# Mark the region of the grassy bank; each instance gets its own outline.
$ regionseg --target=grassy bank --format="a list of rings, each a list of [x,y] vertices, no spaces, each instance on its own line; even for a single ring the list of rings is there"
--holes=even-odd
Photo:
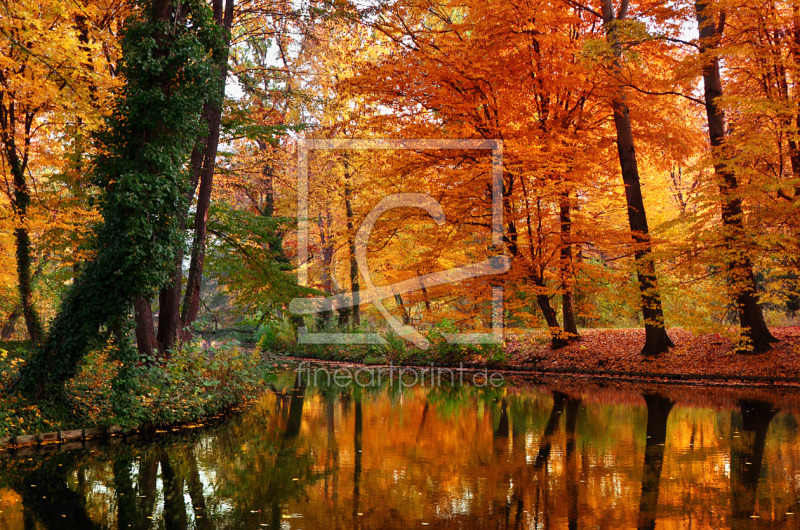
[[[733,338],[717,333],[696,333],[683,329],[670,329],[669,333],[676,345],[671,351],[656,358],[646,358],[641,355],[645,332],[641,329],[581,329],[581,339],[562,348],[552,349],[546,330],[506,330],[504,344],[467,346],[450,344],[444,339],[445,330],[435,327],[426,334],[431,346],[426,350],[413,348],[399,338],[389,334],[384,345],[297,345],[286,330],[263,333],[258,344],[260,349],[298,358],[373,364],[458,366],[481,367],[556,373],[649,374],[653,376],[681,376],[744,379],[749,378],[762,379],[777,378],[800,379],[800,326],[771,329],[779,341],[770,352],[759,354],[735,354]]]
[[[114,390],[121,364],[113,359],[110,350],[97,351],[89,356],[77,377],[68,382],[61,394],[42,401],[31,400],[14,389],[13,382],[30,352],[29,345],[23,342],[0,342],[0,436],[41,433],[88,427],[118,425],[129,428],[140,425],[160,426],[191,422],[220,413],[260,396],[264,389],[264,377],[271,367],[262,355],[234,344],[224,344],[217,347],[206,347],[199,344],[183,344],[172,356],[168,363],[140,363],[131,370],[125,392]]]

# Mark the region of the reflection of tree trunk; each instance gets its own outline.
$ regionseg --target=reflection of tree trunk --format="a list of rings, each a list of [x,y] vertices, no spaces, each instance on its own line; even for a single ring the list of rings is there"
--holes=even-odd
[[[213,528],[211,521],[209,517],[203,493],[203,485],[199,473],[199,467],[195,455],[193,447],[189,447],[186,462],[188,467],[187,488],[190,495],[191,501],[197,524],[196,527],[200,530],[209,530]]]
[[[426,398],[425,404],[423,408],[421,419],[416,438],[417,442],[419,442],[425,425],[429,410],[430,402],[429,398]]]
[[[362,430],[363,426],[362,403],[360,395],[355,401],[355,418],[354,441],[354,475],[353,498],[353,527],[358,528],[358,518],[360,495],[361,464],[362,458]]]
[[[160,457],[161,473],[164,492],[164,518],[166,530],[186,530],[188,524],[185,504],[183,492],[183,478],[176,473],[170,462],[168,454],[164,451]]]
[[[142,519],[142,515],[139,510],[138,498],[131,475],[131,469],[133,462],[133,457],[129,450],[122,449],[122,454],[115,458],[112,466],[117,506],[117,527],[121,529],[126,528],[131,528],[138,529],[141,525]]]
[[[282,518],[282,514],[280,505],[275,496],[270,505],[270,512],[271,516],[269,528],[281,528]]]
[[[647,421],[644,465],[642,479],[642,490],[640,502],[638,530],[651,530],[655,528],[655,522],[658,504],[660,481],[667,431],[667,422],[668,416],[674,404],[672,400],[658,394],[647,394],[643,395],[647,408]]]
[[[504,396],[501,401],[501,413],[497,429],[494,431],[493,436],[496,439],[508,439],[510,430],[509,423],[509,417],[507,409],[507,401]]]
[[[157,477],[159,462],[158,457],[154,455],[146,459],[140,460],[139,466],[138,491],[140,502],[140,508],[142,516],[141,523],[138,530],[145,530],[151,527],[151,522],[147,517],[153,515],[155,506]]]
[[[540,447],[533,466],[538,469],[544,467],[548,460],[551,450],[552,440],[552,436],[555,432],[558,426],[567,396],[559,391],[553,391],[553,405],[540,443]]]
[[[290,440],[295,438],[299,435],[302,421],[303,407],[304,403],[305,383],[298,371],[296,380],[291,392],[290,403],[288,417],[284,436],[284,440]]]
[[[12,486],[22,496],[23,511],[31,514],[30,518],[35,520],[39,527],[47,529],[73,529],[90,530],[101,528],[91,520],[86,510],[86,495],[71,489],[67,483],[67,479],[71,471],[68,465],[72,460],[68,455],[58,455],[44,460],[40,465],[30,472],[20,471],[17,477],[11,477],[13,481]]]
[[[566,410],[565,427],[566,431],[565,472],[567,475],[566,482],[568,506],[567,510],[568,518],[568,526],[569,530],[578,530],[578,522],[579,472],[577,468],[576,449],[576,435],[577,415],[580,405],[580,399],[568,398],[566,402]]]
[[[334,508],[337,508],[338,494],[338,470],[338,447],[335,430],[335,400],[333,394],[330,392],[326,394],[326,417],[327,439],[327,453],[325,471],[326,469],[325,482],[325,491],[327,496],[329,475],[331,475],[331,497]]]
[[[749,528],[753,524],[750,516],[754,514],[756,505],[758,484],[761,470],[767,432],[771,421],[776,412],[769,403],[753,400],[740,400],[739,404],[741,413],[741,427],[738,431],[738,438],[734,438],[732,443],[731,458],[732,522],[731,528]],[[733,431],[737,431],[735,425]]]
[[[23,521],[23,526],[24,530],[37,530],[36,521],[34,514],[30,509],[23,505],[22,509]]]

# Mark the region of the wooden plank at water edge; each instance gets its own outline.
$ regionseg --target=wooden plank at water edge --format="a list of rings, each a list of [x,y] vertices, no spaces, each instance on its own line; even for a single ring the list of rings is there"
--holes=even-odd
[[[80,439],[83,437],[83,429],[75,429],[77,430],[60,431],[59,434],[60,439],[64,441]]]

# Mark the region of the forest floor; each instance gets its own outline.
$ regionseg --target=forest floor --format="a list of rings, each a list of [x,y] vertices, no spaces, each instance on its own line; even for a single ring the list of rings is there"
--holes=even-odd
[[[778,341],[769,352],[758,354],[735,354],[733,340],[718,333],[696,334],[689,330],[676,328],[667,331],[676,346],[656,358],[646,358],[640,353],[645,341],[644,329],[580,329],[581,338],[560,349],[552,349],[547,331],[542,329],[521,330],[506,329],[504,349],[491,348],[470,352],[457,353],[445,344],[437,343],[430,350],[371,348],[360,346],[298,346],[276,357],[373,365],[414,366],[442,366],[515,371],[519,372],[598,375],[611,378],[618,377],[709,380],[735,380],[752,383],[778,381],[800,384],[800,326],[770,328]]]
[[[671,329],[668,333],[676,346],[667,353],[653,359],[646,359],[640,353],[644,340],[644,329],[580,329],[581,339],[554,351],[544,336],[511,335],[506,341],[509,367],[525,370],[552,372],[572,372],[632,373],[687,376],[701,378],[705,376],[739,378],[797,378],[800,382],[800,326],[770,329],[778,340],[771,351],[760,354],[734,354],[732,341],[717,333],[696,335],[685,329]]]

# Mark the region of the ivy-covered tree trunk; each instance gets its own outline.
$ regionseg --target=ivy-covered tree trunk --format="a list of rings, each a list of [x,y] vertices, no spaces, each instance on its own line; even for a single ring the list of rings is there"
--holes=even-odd
[[[27,225],[28,209],[32,200],[26,174],[31,141],[31,130],[33,126],[35,112],[30,109],[18,109],[12,97],[9,104],[0,104],[0,142],[2,142],[2,154],[12,174],[13,192],[11,196],[11,205],[15,218],[14,236],[16,251],[16,263],[21,310],[30,339],[34,344],[38,344],[44,334],[40,318],[33,302],[32,255],[30,234]],[[18,122],[22,122],[22,145],[17,145],[17,135]],[[2,96],[0,92],[0,102],[4,103]]]
[[[630,114],[624,93],[619,89],[612,102],[613,117],[616,131],[618,152],[625,191],[629,223],[635,247],[634,253],[636,264],[646,338],[642,352],[643,356],[655,356],[665,352],[674,345],[666,332],[661,299],[657,281],[655,265],[652,256],[652,250],[646,213],[644,207]],[[623,54],[619,36],[620,24],[626,19],[629,0],[622,0],[619,10],[616,14],[611,0],[603,0],[602,13],[607,39],[615,54],[614,69],[619,70],[618,58]]]
[[[714,166],[721,197],[721,211],[726,251],[725,259],[728,273],[728,284],[735,302],[744,343],[738,345],[739,350],[760,353],[771,350],[771,343],[778,341],[770,332],[765,322],[759,300],[751,262],[748,256],[736,247],[743,243],[744,227],[742,201],[736,175],[722,161],[715,159]],[[726,133],[726,114],[718,103],[723,94],[719,57],[707,57],[703,67],[704,93],[710,143],[714,150],[721,149]],[[722,35],[725,19],[723,14],[717,25],[707,12],[708,2],[696,2],[695,6],[700,38],[700,54],[705,55],[713,52],[717,42]]]
[[[230,38],[235,0],[227,0],[223,9],[223,0],[214,0],[212,5],[214,21],[223,31],[224,44],[214,56],[220,81],[219,103],[206,104],[201,120],[201,126],[205,132],[195,145],[191,158],[192,178],[186,193],[186,209],[181,212],[179,226],[182,232],[186,229],[189,213],[188,208],[197,192],[190,265],[184,294],[182,282],[184,254],[181,247],[175,260],[175,269],[168,285],[163,288],[159,295],[159,313],[157,339],[159,353],[163,355],[173,349],[179,337],[185,340],[189,338],[189,333],[184,330],[196,320],[199,312],[201,286],[207,236],[208,217],[219,138],[222,109],[229,51]]]
[[[189,179],[186,167],[192,149],[202,132],[198,126],[203,108],[220,96],[218,69],[210,55],[222,46],[220,32],[208,8],[200,1],[177,3],[168,0],[153,0],[126,23],[122,43],[123,58],[119,69],[125,81],[103,131],[98,137],[101,148],[94,164],[93,183],[101,189],[99,208],[103,221],[95,233],[93,259],[85,264],[64,298],[47,336],[21,372],[20,381],[22,388],[42,397],[76,374],[85,353],[102,344],[128,317],[136,298],[146,299],[167,284],[174,271],[174,261],[183,243],[179,229],[179,212],[186,208],[185,193]],[[126,351],[124,344],[120,344],[120,352]],[[135,359],[124,358],[127,364]]]

